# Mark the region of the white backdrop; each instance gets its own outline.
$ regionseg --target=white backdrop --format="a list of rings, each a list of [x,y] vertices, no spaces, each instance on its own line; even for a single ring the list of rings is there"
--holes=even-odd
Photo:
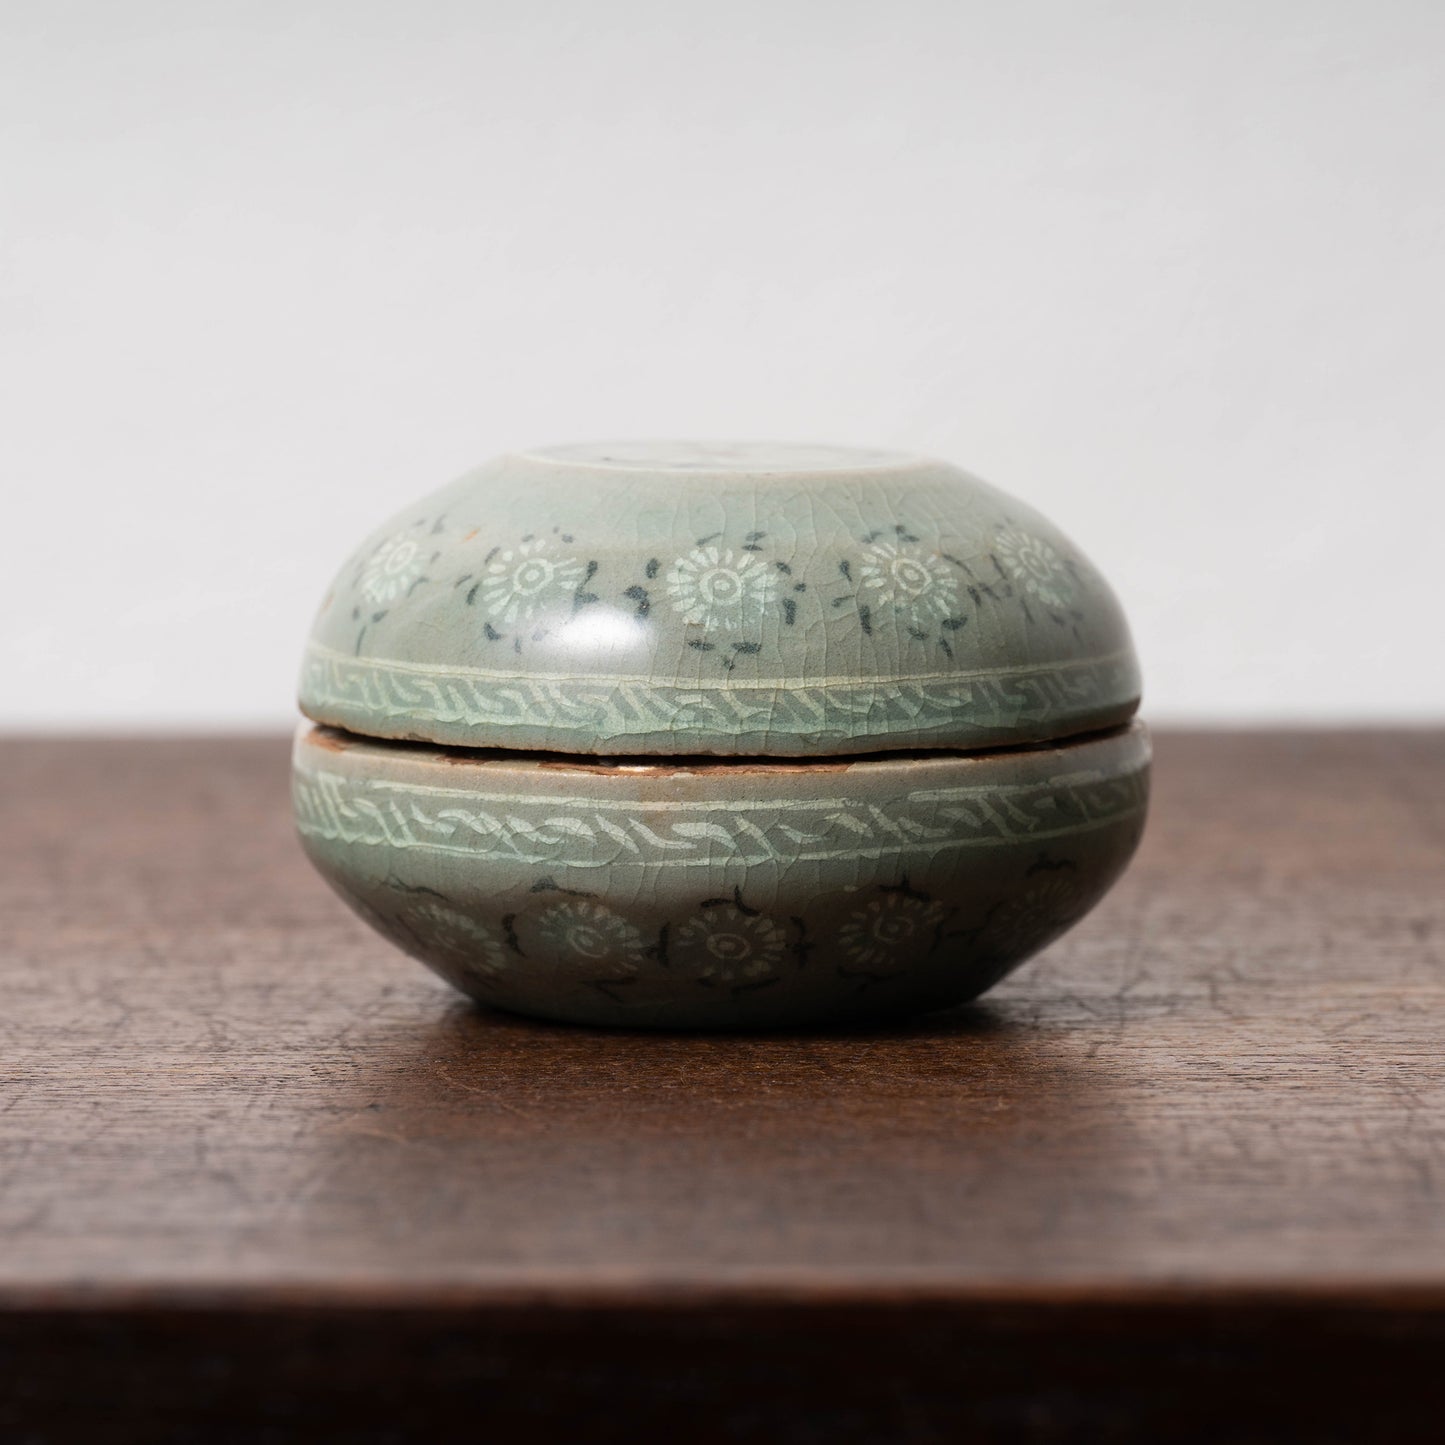
[[[756,436],[903,446],[943,455],[1022,495],[1057,519],[1111,576],[1134,620],[1154,719],[1445,718],[1445,505],[1445,7],[1436,0],[1071,0],[709,3],[245,3],[0,0],[0,727],[252,726],[285,723],[302,636],[331,571],[362,533],[414,495],[509,446],[618,435]]]

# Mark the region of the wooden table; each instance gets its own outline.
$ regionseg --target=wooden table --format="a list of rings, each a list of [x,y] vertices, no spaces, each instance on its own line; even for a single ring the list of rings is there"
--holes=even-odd
[[[0,796],[0,1442],[455,1439],[1122,1440],[1441,1439],[1445,1312],[1445,733],[1161,735],[1155,811],[1141,856],[1114,895],[1070,936],[972,1008],[889,1031],[753,1037],[645,1036],[548,1026],[476,1011],[354,921],[306,865],[289,831],[284,740],[3,741]]]

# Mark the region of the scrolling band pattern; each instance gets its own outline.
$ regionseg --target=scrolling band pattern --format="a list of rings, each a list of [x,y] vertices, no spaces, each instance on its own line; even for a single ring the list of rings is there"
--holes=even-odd
[[[344,724],[351,718],[374,728],[378,719],[390,720],[399,734],[422,724],[460,729],[485,727],[496,732],[596,739],[709,732],[742,738],[806,739],[810,745],[888,732],[916,737],[962,725],[986,737],[1002,736],[1068,709],[1103,708],[1135,688],[1133,655],[1122,653],[1082,661],[976,674],[955,673],[908,681],[843,677],[804,687],[782,682],[668,683],[633,677],[555,678],[480,669],[461,669],[351,657],[313,643],[306,656],[302,691],[311,713]]]
[[[938,788],[911,792],[884,809],[852,799],[777,799],[741,802],[657,803],[640,809],[635,802],[454,790],[383,780],[358,780],[329,770],[297,768],[293,783],[297,824],[303,835],[349,844],[446,853],[525,864],[591,868],[636,865],[654,868],[887,857],[925,846],[932,854],[946,849],[1057,839],[1108,825],[1143,811],[1147,786],[1142,772],[1120,775],[1074,774],[1016,788]]]

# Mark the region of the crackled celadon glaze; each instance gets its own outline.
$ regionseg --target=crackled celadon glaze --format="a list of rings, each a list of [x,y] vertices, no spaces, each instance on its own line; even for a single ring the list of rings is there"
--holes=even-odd
[[[843,1019],[877,1019],[971,999],[1069,927],[1101,897],[1126,864],[1142,833],[1150,748],[1138,723],[1082,741],[972,756],[915,754],[821,763],[724,762],[588,764],[515,753],[464,753],[362,740],[332,730],[302,728],[295,747],[294,799],[303,846],[332,887],[385,936],[483,1003],[566,1021],[623,1026],[760,1027]]]
[[[1029,507],[950,465],[907,455],[810,447],[669,443],[554,448],[504,456],[408,508],[367,539],[340,573],[314,626],[302,674],[301,707],[310,718],[368,736],[602,754],[808,756],[923,747],[972,749],[1057,738],[1125,722],[1138,706],[1139,676],[1125,621],[1108,586],[1074,544]]]
[[[583,1023],[660,1027],[759,1027],[895,1015],[973,998],[1084,915],[1126,865],[1144,826],[1150,747],[1134,715],[1140,682],[1126,623],[1108,586],[1069,539],[1027,506],[945,463],[893,453],[749,444],[632,443],[547,449],[502,457],[401,512],[364,542],[338,576],[312,629],[301,684],[305,726],[294,747],[294,806],[304,848],[335,889],[384,935],[483,1003]]]

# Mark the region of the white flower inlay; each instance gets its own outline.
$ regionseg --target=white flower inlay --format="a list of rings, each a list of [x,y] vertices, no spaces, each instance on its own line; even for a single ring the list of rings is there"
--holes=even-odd
[[[364,562],[358,581],[363,596],[375,605],[384,606],[405,595],[422,576],[424,561],[421,546],[415,538],[405,533],[399,533],[379,544]]]
[[[1010,577],[1048,606],[1059,607],[1065,605],[1073,590],[1072,580],[1057,551],[1047,542],[1015,527],[1006,527],[994,538],[993,553]]]
[[[777,572],[755,552],[726,550],[714,545],[699,546],[673,563],[665,580],[669,599],[686,623],[713,626],[739,626],[760,617],[777,587]]]
[[[529,537],[514,547],[496,551],[487,563],[480,587],[481,599],[489,615],[504,624],[526,622],[550,605],[566,603],[574,597],[584,576],[584,564],[575,557],[562,553],[551,538]]]
[[[673,961],[696,973],[699,980],[727,984],[758,981],[776,973],[787,949],[784,929],[766,916],[748,913],[732,904],[709,907],[677,928],[670,951]]]
[[[587,963],[623,969],[630,975],[636,972],[641,961],[643,939],[637,928],[603,905],[586,900],[570,900],[552,904],[541,915],[538,926],[543,940],[557,954]]]
[[[866,543],[859,581],[861,590],[874,605],[891,605],[899,612],[916,622],[940,620],[953,612],[958,600],[958,581],[941,557],[895,541]]]
[[[468,972],[488,978],[495,978],[505,970],[507,959],[506,946],[492,929],[458,910],[440,902],[428,901],[408,910],[406,920],[423,942]]]
[[[1006,956],[1020,958],[1034,953],[1067,930],[1086,911],[1087,902],[1083,889],[1072,877],[1052,875],[1042,879],[997,907],[989,917],[982,936],[987,945]]]
[[[867,966],[877,966],[887,964],[925,940],[927,936],[943,919],[946,910],[938,903],[900,892],[891,892],[878,897],[854,912],[839,931],[839,943],[846,955],[856,963]]]

